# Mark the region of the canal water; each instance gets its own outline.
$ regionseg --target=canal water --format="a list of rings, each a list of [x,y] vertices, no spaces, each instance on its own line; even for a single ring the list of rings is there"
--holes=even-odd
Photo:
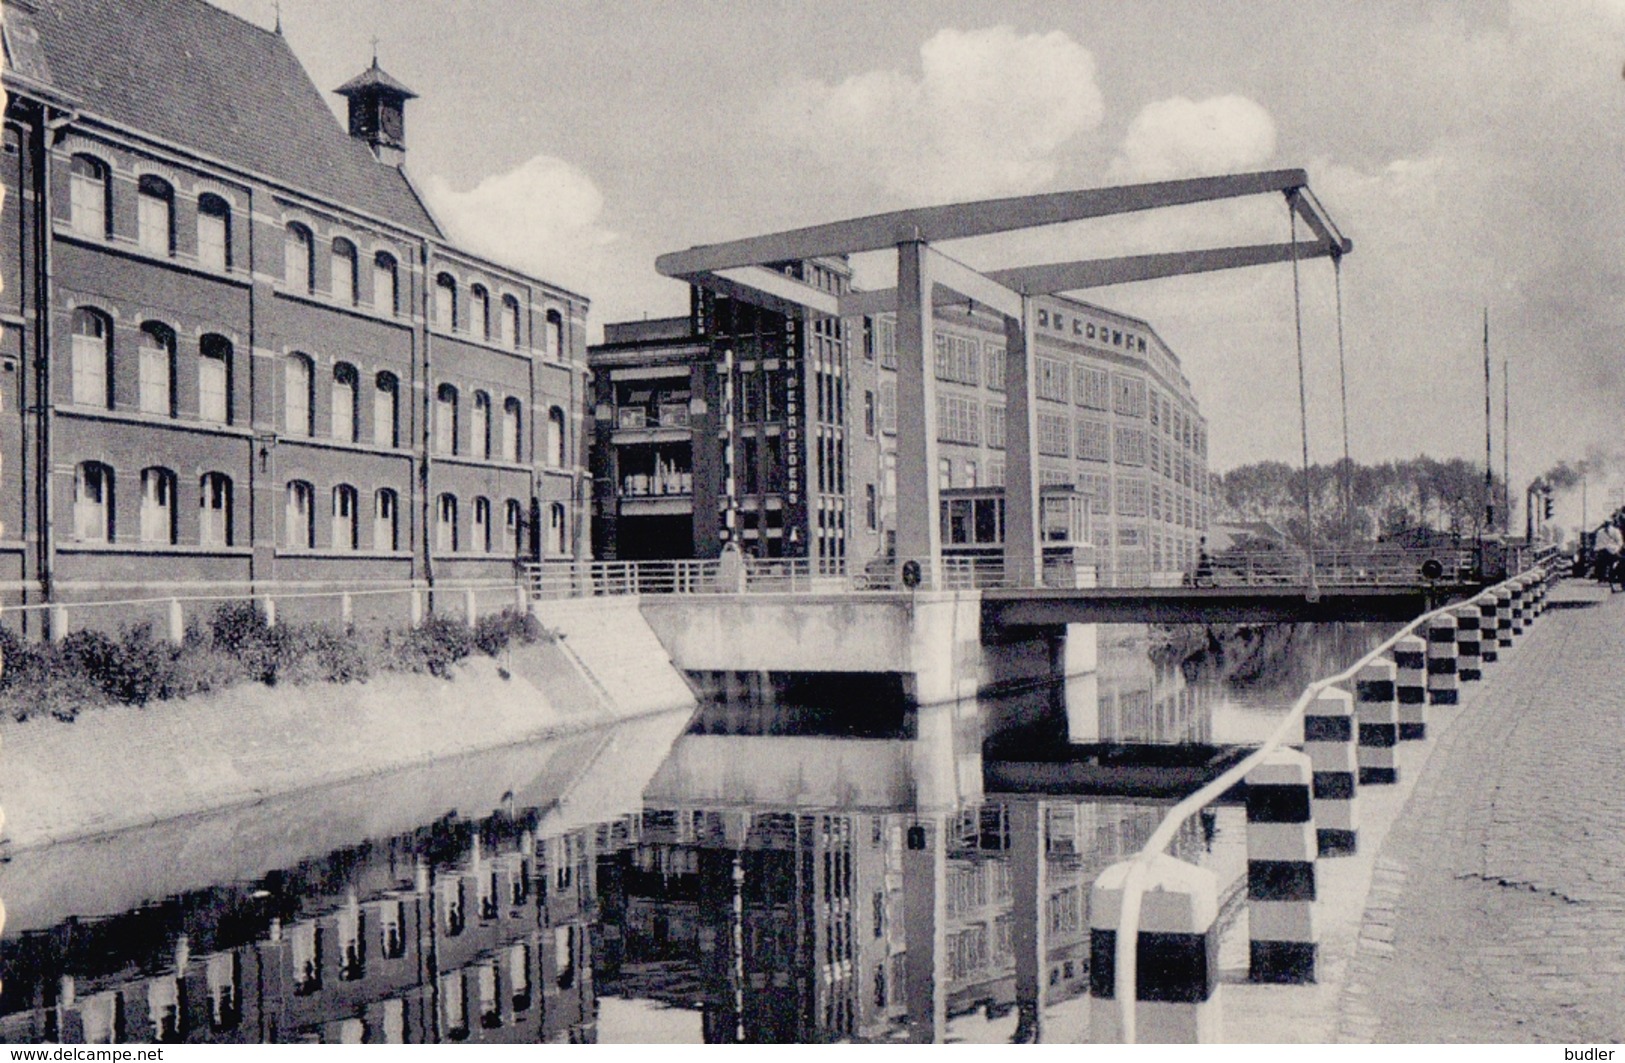
[[[1155,661],[1146,629],[1101,627],[1099,671],[1056,687],[1034,687],[973,703],[912,709],[888,700],[792,705],[725,704],[448,762],[244,808],[14,855],[0,870],[7,919],[0,947],[0,1039],[9,1042],[491,1042],[1074,1041],[1088,1039],[1090,884],[1102,868],[1138,850],[1171,803],[1157,770],[1263,737],[1309,680],[1342,668],[1390,632],[1370,625],[1273,630],[1189,665]],[[1219,874],[1222,902],[1234,906],[1244,863],[1240,810],[1222,807],[1183,826],[1172,851]],[[1102,777],[1132,783],[1102,794]]]

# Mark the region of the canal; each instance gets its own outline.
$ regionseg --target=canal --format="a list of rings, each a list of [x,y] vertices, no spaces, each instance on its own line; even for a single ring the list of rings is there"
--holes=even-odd
[[[1190,662],[1173,661],[1146,628],[1100,628],[1099,670],[1061,685],[1035,686],[972,702],[912,709],[882,692],[760,704],[718,702],[597,732],[482,754],[239,809],[16,854],[1,867],[0,1039],[9,1042],[823,1041],[827,1040],[1076,1041],[1088,1038],[1089,886],[1102,868],[1138,850],[1170,805],[1181,771],[1266,735],[1308,681],[1346,665],[1391,632],[1385,626],[1352,625],[1254,631]],[[1239,808],[1222,806],[1183,827],[1173,853],[1214,869],[1230,906],[1245,862]]]

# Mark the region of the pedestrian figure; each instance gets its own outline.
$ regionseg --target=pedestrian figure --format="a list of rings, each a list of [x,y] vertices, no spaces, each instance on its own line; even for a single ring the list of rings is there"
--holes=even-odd
[[[1212,561],[1206,549],[1206,539],[1204,535],[1199,541],[1199,551],[1195,577],[1196,586],[1213,586],[1213,570]]]

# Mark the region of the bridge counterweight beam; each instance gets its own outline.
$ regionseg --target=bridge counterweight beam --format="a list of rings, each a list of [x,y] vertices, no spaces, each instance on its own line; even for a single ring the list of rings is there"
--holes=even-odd
[[[1005,434],[1006,462],[1004,481],[1005,514],[1004,571],[1006,584],[1021,587],[1038,586],[1042,577],[1038,476],[1034,447],[1036,442],[1036,398],[1033,357],[1035,348],[1035,309],[1032,298],[1022,297],[1020,318],[1005,317],[1007,402]]]

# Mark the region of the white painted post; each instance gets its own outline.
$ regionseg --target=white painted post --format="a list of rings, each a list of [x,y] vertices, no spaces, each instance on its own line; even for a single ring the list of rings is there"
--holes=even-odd
[[[50,636],[52,641],[60,641],[68,634],[69,615],[67,607],[64,603],[56,603],[51,608],[51,627]]]
[[[476,627],[478,619],[478,610],[477,593],[475,589],[471,587],[464,590],[466,620],[469,627]]]
[[[346,627],[353,623],[353,599],[351,593],[345,592],[340,595],[341,621]]]
[[[277,626],[277,604],[275,598],[268,595],[262,599],[262,604],[266,619],[266,625],[268,628]]]
[[[1256,982],[1300,984],[1317,981],[1318,935],[1315,919],[1317,841],[1311,807],[1312,764],[1308,755],[1283,748],[1264,757],[1246,776],[1247,855],[1249,942],[1249,978]]]
[[[168,638],[171,643],[178,645],[184,643],[185,633],[184,616],[182,606],[178,599],[171,598],[168,608]]]
[[[409,592],[409,605],[410,623],[412,627],[420,626],[423,621],[424,606],[422,592],[416,588]]]

